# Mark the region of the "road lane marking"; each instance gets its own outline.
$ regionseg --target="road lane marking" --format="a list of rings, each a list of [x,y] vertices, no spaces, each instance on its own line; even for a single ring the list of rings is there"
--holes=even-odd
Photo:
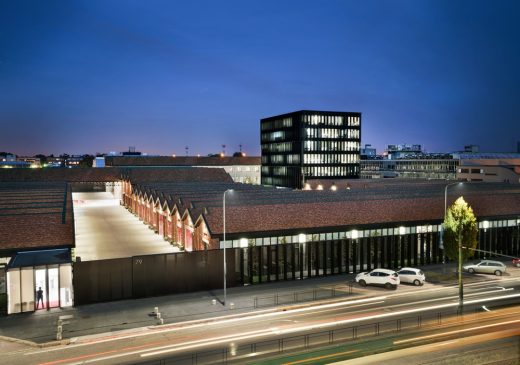
[[[520,319],[518,320],[514,320],[497,323],[487,325],[479,326],[463,329],[446,332],[441,333],[417,337],[409,339],[401,340],[394,341],[394,345],[396,345],[411,342],[424,340],[444,336],[463,333],[472,331],[477,330],[509,324],[520,323]]]
[[[325,355],[312,358],[299,360],[291,362],[285,363],[282,365],[292,365],[306,363],[312,361],[325,359],[333,357],[338,357],[343,355],[350,354],[357,352],[359,351],[357,350],[351,350],[349,351],[341,352],[328,355]]]
[[[74,347],[84,346],[101,343],[146,336],[152,334],[159,334],[208,326],[209,325],[219,325],[249,320],[255,320],[261,318],[275,317],[290,314],[296,314],[310,311],[314,311],[317,309],[325,309],[341,307],[356,307],[360,305],[372,304],[373,302],[380,304],[384,302],[385,296],[374,297],[326,304],[317,305],[301,308],[293,309],[289,311],[278,311],[226,319],[224,320],[217,320],[207,323],[199,323],[187,326],[179,327],[174,325],[170,325],[166,328],[149,328],[149,331],[144,331],[137,333],[127,334],[119,336],[115,336],[105,337],[98,340],[94,339],[86,342],[71,344],[68,348]],[[59,351],[67,348],[61,347],[53,348],[30,352],[28,355],[45,352],[55,351]]]

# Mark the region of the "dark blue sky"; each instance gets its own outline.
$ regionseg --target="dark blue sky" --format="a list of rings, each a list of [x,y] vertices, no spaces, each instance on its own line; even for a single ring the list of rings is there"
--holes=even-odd
[[[150,154],[184,154],[188,145],[190,155],[218,152],[225,143],[227,153],[237,151],[240,143],[248,154],[259,155],[259,122],[261,118],[302,109],[312,109],[363,112],[362,143],[372,143],[380,152],[387,143],[420,143],[430,152],[461,150],[464,144],[477,144],[485,151],[513,151],[520,136],[520,0],[431,0],[305,1],[299,0],[223,1],[108,1],[51,1],[0,0],[0,151],[8,151],[23,155],[122,151],[131,146]]]

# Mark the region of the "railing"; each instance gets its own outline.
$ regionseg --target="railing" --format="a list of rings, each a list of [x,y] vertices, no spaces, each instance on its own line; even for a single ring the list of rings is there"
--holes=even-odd
[[[371,336],[378,336],[383,333],[398,333],[404,330],[417,329],[424,327],[429,328],[436,328],[442,326],[447,317],[451,318],[456,322],[463,320],[463,316],[456,315],[456,309],[451,311],[439,312],[383,321],[372,323],[341,327],[330,330],[309,333],[287,337],[281,336],[271,340],[240,344],[230,345],[205,351],[159,359],[141,363],[151,365],[182,365],[225,364],[251,362],[255,360],[260,361],[262,355],[278,355],[292,351],[311,351],[325,346],[343,344],[347,342]]]
[[[301,291],[285,294],[274,294],[270,296],[260,297],[254,297],[253,302],[253,306],[255,309],[263,307],[277,306],[279,305],[300,303],[301,302],[314,301],[318,300],[344,296],[352,294],[352,290],[353,282],[349,282],[342,285],[336,285],[329,288],[315,288],[312,290]]]

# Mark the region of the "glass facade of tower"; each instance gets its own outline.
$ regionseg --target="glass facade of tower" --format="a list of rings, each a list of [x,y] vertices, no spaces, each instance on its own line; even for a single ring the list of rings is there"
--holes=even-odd
[[[261,120],[261,148],[262,160],[261,183],[265,185],[271,185],[295,188],[302,188],[306,179],[338,179],[359,178],[360,166],[361,113],[346,112],[299,111],[293,113],[267,118]]]

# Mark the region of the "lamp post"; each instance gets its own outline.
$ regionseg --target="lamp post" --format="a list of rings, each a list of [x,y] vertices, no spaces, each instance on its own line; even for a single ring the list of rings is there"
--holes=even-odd
[[[458,240],[458,275],[459,297],[459,307],[458,309],[460,314],[462,314],[463,306],[463,291],[462,270],[462,229],[463,228],[459,227]]]
[[[228,189],[224,191],[223,196],[223,272],[224,294],[224,298],[223,303],[225,307],[226,305],[227,291],[227,269],[226,262],[227,264],[226,257],[226,212],[225,208],[226,206],[225,202],[226,197],[226,193],[231,192],[229,193],[233,192],[233,189]]]

